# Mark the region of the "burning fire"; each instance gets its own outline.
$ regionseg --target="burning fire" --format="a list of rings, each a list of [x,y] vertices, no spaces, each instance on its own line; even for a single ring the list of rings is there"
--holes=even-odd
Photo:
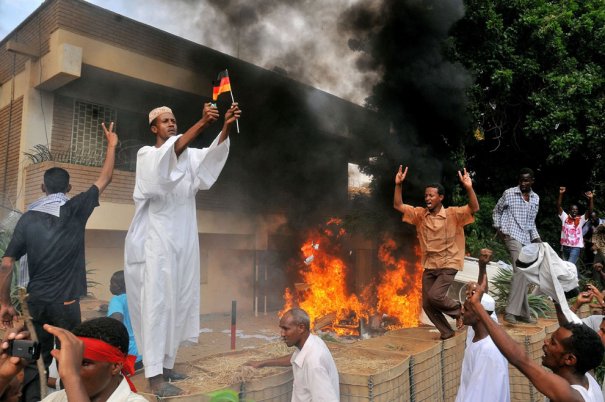
[[[393,239],[385,239],[379,248],[379,259],[385,269],[376,282],[368,285],[359,296],[347,290],[347,275],[351,274],[350,269],[342,259],[341,240],[346,233],[339,219],[331,218],[322,230],[316,230],[309,234],[301,249],[303,262],[297,269],[302,283],[296,283],[293,290],[287,288],[284,295],[285,303],[283,312],[295,306],[302,308],[310,315],[311,321],[317,329],[330,326],[333,331],[340,335],[358,334],[361,320],[369,321],[371,316],[388,316],[388,329],[418,326],[421,307],[421,287],[422,269],[419,263],[411,266],[405,261],[394,257],[393,252],[398,247]]]

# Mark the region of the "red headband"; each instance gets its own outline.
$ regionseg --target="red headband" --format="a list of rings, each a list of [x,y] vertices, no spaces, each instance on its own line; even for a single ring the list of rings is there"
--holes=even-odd
[[[84,349],[83,358],[94,361],[114,363],[122,363],[122,373],[126,379],[132,391],[136,393],[136,389],[129,377],[130,375],[134,374],[134,365],[136,357],[132,355],[126,355],[119,349],[101,340],[87,337],[77,337],[84,342]]]

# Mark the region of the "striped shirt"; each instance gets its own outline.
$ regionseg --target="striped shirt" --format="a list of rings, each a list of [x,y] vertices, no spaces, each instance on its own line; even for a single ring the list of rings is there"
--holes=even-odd
[[[505,234],[510,236],[524,245],[531,243],[531,241],[539,237],[535,222],[539,207],[539,196],[534,192],[530,190],[529,197],[529,201],[525,201],[519,186],[506,189],[493,210],[493,227],[500,230]]]

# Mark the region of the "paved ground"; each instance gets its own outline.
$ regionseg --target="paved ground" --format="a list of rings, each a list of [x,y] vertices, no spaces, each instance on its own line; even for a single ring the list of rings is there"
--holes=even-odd
[[[181,347],[177,356],[177,363],[192,361],[208,355],[231,351],[231,316],[229,312],[224,314],[209,314],[200,316],[200,336],[197,344],[193,343],[186,344]],[[260,313],[256,318],[252,312],[239,312],[236,318],[236,350],[254,347],[271,342],[280,341],[277,312],[271,312],[266,315]],[[107,302],[90,298],[81,301],[83,320],[105,315],[101,306]]]

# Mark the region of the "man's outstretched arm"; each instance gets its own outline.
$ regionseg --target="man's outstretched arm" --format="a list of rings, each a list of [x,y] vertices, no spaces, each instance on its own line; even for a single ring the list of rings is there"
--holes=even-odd
[[[182,153],[194,139],[198,137],[208,126],[218,119],[219,115],[218,109],[209,102],[204,104],[202,114],[202,118],[199,120],[174,142],[174,150],[177,156],[180,156]]]
[[[259,361],[248,361],[243,365],[254,367],[252,368],[275,367],[286,367],[291,365],[291,360],[292,354],[276,358]]]
[[[100,195],[111,182],[115,163],[115,154],[118,141],[117,134],[113,131],[114,125],[113,121],[110,124],[109,129],[107,129],[103,121],[102,125],[107,141],[107,147],[105,160],[100,175],[94,184],[99,190]]]
[[[594,208],[594,195],[591,190],[585,193],[585,195],[589,201],[588,209],[586,210],[585,217],[586,220],[589,220],[591,215]]]
[[[229,137],[230,130],[233,124],[239,119],[241,115],[241,111],[238,106],[238,103],[233,103],[231,107],[227,111],[225,115],[225,119],[224,123],[218,143],[219,144],[221,143]]]
[[[490,261],[493,253],[490,249],[485,248],[480,250],[480,255],[478,261],[479,270],[477,283],[483,284],[485,292],[486,294],[488,291],[488,284],[487,275],[486,268],[487,270],[487,265]]]
[[[491,319],[481,304],[481,298],[484,292],[484,287],[475,283],[469,283],[467,292],[467,300],[464,307],[472,310],[486,327],[490,336],[500,351],[508,361],[526,376],[539,391],[552,400],[559,401],[583,401],[579,393],[571,387],[567,380],[560,376],[547,371],[528,356],[524,348],[510,337],[503,328],[502,328]]]
[[[566,192],[566,187],[560,187],[559,190],[559,192],[557,200],[557,212],[559,216],[563,213],[562,202],[564,193]]]
[[[458,171],[460,181],[466,190],[469,200],[468,204],[473,214],[477,212],[480,208],[478,200],[473,188],[472,184],[472,180],[469,174],[465,167],[462,172]]]
[[[408,170],[407,166],[404,171],[402,165],[400,165],[397,174],[396,172],[395,183],[394,198],[393,205],[395,209],[402,213],[405,211],[403,204],[402,197],[402,184],[404,181]]]

